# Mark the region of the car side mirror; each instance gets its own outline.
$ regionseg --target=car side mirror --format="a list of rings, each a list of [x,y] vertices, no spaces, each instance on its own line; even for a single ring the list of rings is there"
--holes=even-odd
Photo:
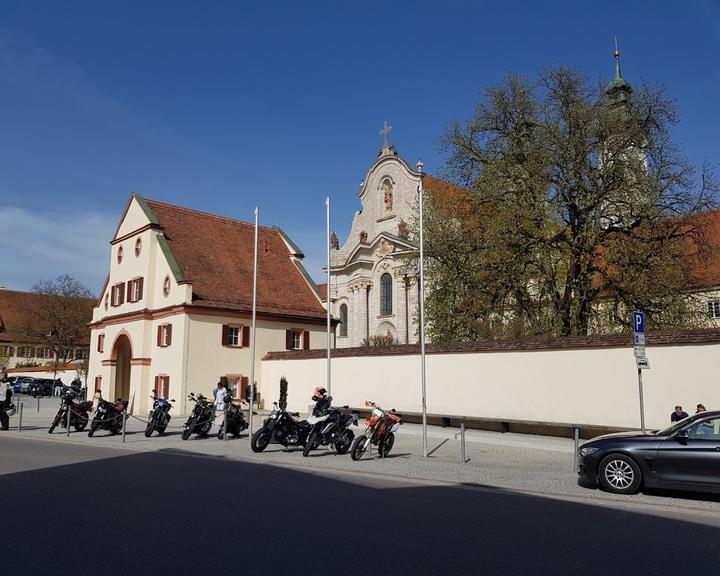
[[[683,430],[681,430],[676,434],[674,439],[679,443],[683,445],[686,445],[688,441],[689,436],[687,428]]]

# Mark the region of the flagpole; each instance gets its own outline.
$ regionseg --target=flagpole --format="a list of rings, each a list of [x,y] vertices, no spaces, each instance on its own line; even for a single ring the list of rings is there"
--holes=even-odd
[[[330,199],[326,196],[326,245],[327,267],[326,302],[326,320],[327,324],[326,328],[327,334],[327,381],[326,386],[329,397],[331,394],[331,295],[330,272]]]
[[[421,393],[423,456],[428,458],[427,433],[426,385],[425,330],[425,315],[424,306],[425,298],[424,291],[425,287],[424,276],[424,234],[423,225],[424,219],[423,198],[424,194],[423,185],[423,172],[422,174],[423,163],[419,160],[417,164],[417,170],[420,175],[420,183],[418,188],[419,196],[419,241],[420,245],[419,252],[419,296],[420,300],[419,305],[420,337],[421,365]]]
[[[253,433],[253,418],[255,394],[255,361],[256,339],[256,315],[257,293],[258,250],[258,232],[259,210],[256,206],[255,212],[254,249],[253,276],[252,324],[251,349],[250,393],[249,403],[250,403],[248,419],[249,425],[249,436],[252,437]]]

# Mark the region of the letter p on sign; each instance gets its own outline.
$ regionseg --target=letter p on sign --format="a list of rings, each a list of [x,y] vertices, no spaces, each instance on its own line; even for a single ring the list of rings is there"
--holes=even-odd
[[[639,311],[633,311],[634,329],[634,333],[645,333],[644,324],[644,314]]]

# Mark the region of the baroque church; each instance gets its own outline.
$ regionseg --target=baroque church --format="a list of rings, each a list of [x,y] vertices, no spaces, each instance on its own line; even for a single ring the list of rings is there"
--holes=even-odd
[[[387,133],[391,129],[386,125],[383,130],[385,142],[361,184],[358,194],[362,207],[354,216],[349,236],[341,246],[335,232],[331,237],[330,297],[332,314],[339,322],[336,328],[335,347],[342,348],[361,346],[378,337],[399,344],[418,343],[418,321],[419,285],[415,276],[406,272],[403,257],[418,248],[409,238],[409,224],[417,214],[418,192],[421,180],[425,189],[440,191],[456,187],[448,183],[421,172],[421,166],[413,168],[397,152],[395,146],[388,143]],[[327,286],[320,286],[326,292]]]

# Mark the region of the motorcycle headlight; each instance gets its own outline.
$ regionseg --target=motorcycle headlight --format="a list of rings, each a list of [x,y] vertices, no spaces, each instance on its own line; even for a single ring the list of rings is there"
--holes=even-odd
[[[594,453],[600,449],[596,447],[582,447],[584,448],[580,448],[579,453],[581,457],[585,457],[590,455]]]

